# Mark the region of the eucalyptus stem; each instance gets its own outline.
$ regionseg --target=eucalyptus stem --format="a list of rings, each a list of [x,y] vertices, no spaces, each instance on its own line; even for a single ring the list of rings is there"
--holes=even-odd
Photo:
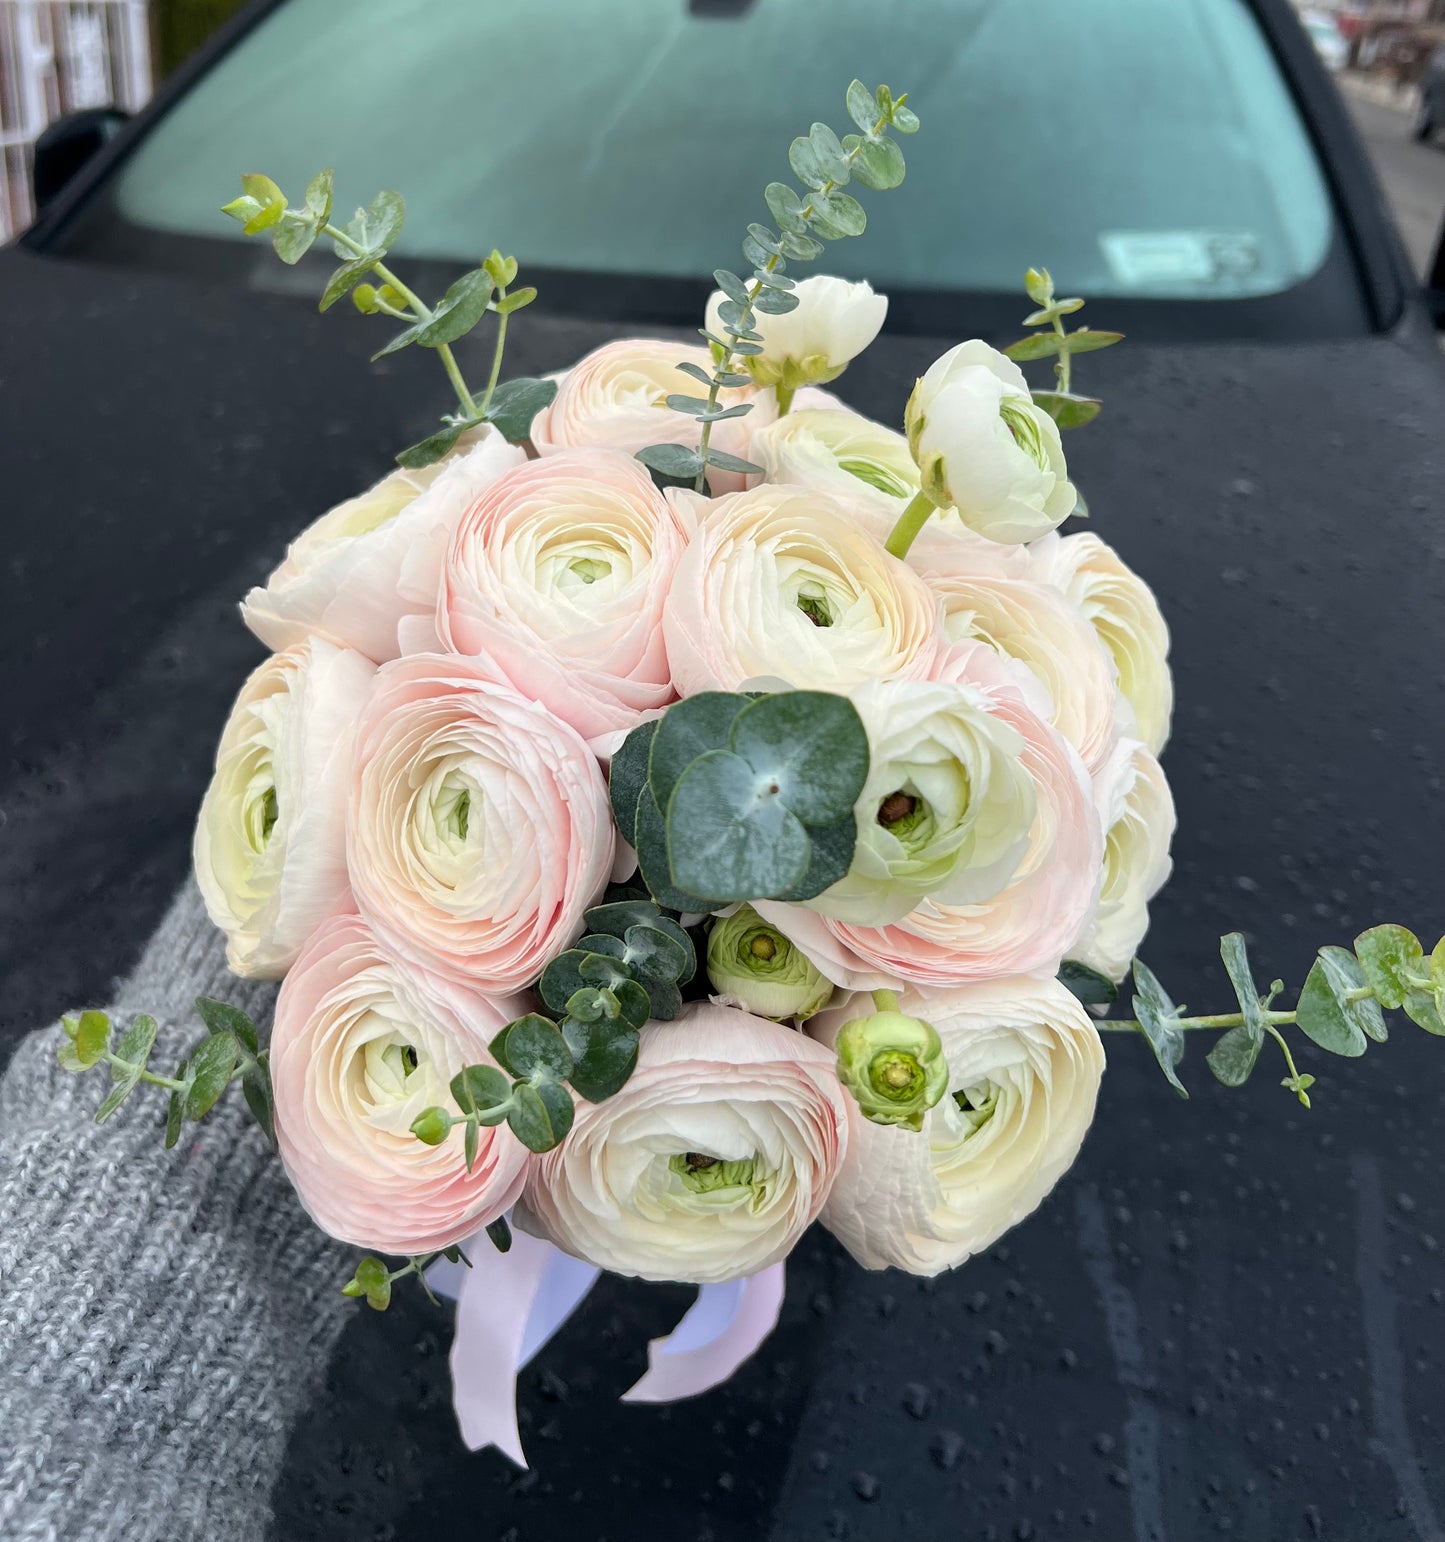
[[[920,491],[913,498],[899,517],[885,544],[886,551],[900,559],[905,558],[912,545],[937,507],[927,494]]]
[[[1069,395],[1071,388],[1072,356],[1066,344],[1060,347],[1058,362],[1056,368],[1056,376],[1060,391]],[[1061,314],[1055,313],[1052,317],[1052,327],[1056,335],[1062,340],[1067,339],[1068,334],[1063,324]]]
[[[499,379],[507,331],[509,312],[498,304],[495,308],[498,316],[498,326],[491,369],[479,409],[484,417],[491,404],[492,398]],[[498,287],[497,298],[498,303],[506,298],[506,287],[503,285]]]
[[[172,1092],[185,1093],[189,1090],[185,1082],[159,1075],[147,1069],[140,1072],[139,1080],[164,1088]],[[103,1057],[108,1065],[126,1071],[132,1070],[133,1062],[127,1061],[108,1049]]]
[[[704,490],[708,467],[708,452],[713,423],[707,416],[716,411],[722,382],[721,377],[730,372],[737,356],[735,346],[742,334],[729,325],[723,355],[716,363],[704,411],[698,451],[701,461],[694,484],[694,490],[700,493]],[[824,200],[844,184],[831,178],[810,194],[802,209],[802,217],[805,223],[811,222],[816,200]],[[744,315],[745,320],[751,319],[751,309],[764,288],[761,278],[754,278],[748,287]],[[889,112],[880,106],[879,115],[872,123],[869,138],[876,136],[891,124]],[[861,140],[852,150],[844,152],[850,175],[866,140]],[[780,253],[773,253],[761,270],[765,274],[773,274],[780,259]],[[780,392],[779,401],[780,415],[791,402],[791,391],[785,404]]]
[[[369,269],[385,284],[390,286],[411,308],[418,321],[431,321],[433,314],[431,308],[382,261],[374,260]],[[469,418],[476,417],[478,409],[449,345],[444,344],[435,348],[464,413]],[[355,256],[366,256],[366,247],[329,221],[320,231]],[[499,357],[492,376],[494,382],[499,361]],[[500,320],[505,330],[505,316]]]

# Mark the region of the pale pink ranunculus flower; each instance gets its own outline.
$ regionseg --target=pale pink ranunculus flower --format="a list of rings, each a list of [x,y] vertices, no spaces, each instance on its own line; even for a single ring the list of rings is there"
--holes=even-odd
[[[695,1002],[674,1022],[648,1024],[642,1031],[637,1069],[619,1092],[600,1104],[578,1103],[575,1125],[563,1144],[536,1160],[516,1219],[525,1229],[602,1268],[647,1279],[710,1283],[752,1275],[785,1257],[824,1205],[846,1146],[848,1109],[831,1052],[794,1030],[731,1007]]]
[[[707,388],[677,368],[685,362],[711,373],[712,363],[707,347],[650,339],[622,339],[607,343],[582,358],[560,378],[556,398],[533,419],[531,438],[538,455],[546,457],[567,449],[606,447],[632,454],[653,444],[672,443],[696,450],[702,430],[696,419],[666,406],[668,395],[706,396]],[[711,448],[747,460],[752,433],[777,415],[774,393],[743,387],[722,390],[719,405],[727,407],[749,404],[752,410],[741,416],[716,422],[710,436]],[[744,487],[747,474],[712,470],[709,484],[716,495]]]
[[[645,714],[674,700],[662,629],[662,610],[676,564],[687,543],[688,524],[657,489],[641,463],[615,449],[567,450],[514,469],[493,483],[466,511],[453,529],[439,587],[434,627],[445,650],[486,657],[523,696],[542,703],[589,740],[633,728]]]
[[[286,648],[313,634],[359,652],[379,664],[399,656],[398,628],[404,617],[432,615],[442,560],[450,532],[463,511],[503,472],[526,461],[524,452],[490,429],[470,432],[442,462],[417,470],[395,469],[367,491],[323,514],[291,543],[285,558],[262,587],[253,588],[242,603],[243,620],[272,649]]]
[[[901,1009],[931,1023],[940,1036],[949,1074],[947,1090],[919,1133],[869,1122],[853,1103],[846,1156],[822,1216],[824,1224],[866,1269],[896,1267],[918,1275],[937,1275],[985,1249],[1035,1209],[1075,1159],[1092,1121],[1105,1061],[1098,1031],[1070,992],[1051,978],[1012,977],[938,991],[902,993]],[[829,1009],[810,1021],[807,1032],[830,1046],[845,1023],[874,1010],[867,998]]]
[[[747,492],[715,499],[701,509],[698,528],[678,565],[664,611],[664,629],[674,685],[684,697],[703,690],[738,690],[747,680],[782,679],[799,688],[844,692],[869,680],[928,676],[941,642],[937,602],[918,575],[859,524],[855,510],[826,493],[798,487],[762,485]]]
[[[1074,745],[1092,774],[1104,763],[1117,739],[1116,706],[1118,673],[1115,663],[1084,612],[1067,594],[1054,585],[1000,570],[1003,565],[978,563],[973,556],[974,544],[993,545],[975,538],[973,542],[930,542],[918,564],[926,583],[941,602],[944,633],[951,643],[979,640],[1031,670],[1050,696],[1048,719]]]
[[[459,1114],[448,1084],[467,1064],[493,1064],[487,1045],[502,1027],[528,1011],[525,999],[485,995],[403,963],[387,952],[361,917],[341,914],[315,933],[279,992],[270,1047],[277,1141],[284,1168],[305,1208],[324,1232],[352,1245],[402,1257],[433,1252],[460,1242],[503,1214],[519,1198],[530,1155],[506,1126],[481,1128],[475,1164],[467,1171],[460,1125],[438,1146],[427,1146],[411,1133],[411,1124],[425,1110],[438,1105]]]
[[[975,904],[942,904],[926,898],[902,919],[886,926],[864,926],[828,919],[805,907],[761,900],[754,907],[806,954],[827,978],[849,990],[885,988],[904,982],[928,991],[1013,974],[1054,972],[1089,922],[1099,893],[1103,838],[1088,773],[1074,748],[1029,706],[1005,667],[987,657],[991,650],[975,645],[954,650],[956,678],[976,684],[992,697],[992,711],[1023,739],[1020,758],[1035,784],[1036,810],[1028,850],[1010,882],[993,897]]]
[[[271,656],[253,671],[239,693],[217,746],[214,773],[200,807],[193,843],[193,866],[211,921],[226,934],[228,964],[235,974],[253,978],[278,978],[287,971],[316,925],[347,901],[349,891],[345,855],[345,803],[356,729],[376,669],[367,658],[319,639],[309,639]]]
[[[501,681],[486,661],[454,655],[415,655],[390,663],[379,672],[361,720],[347,814],[347,859],[356,906],[388,946],[409,961],[488,991],[512,992],[536,981],[544,965],[580,935],[584,911],[601,896],[614,858],[615,829],[599,764],[575,730]]]

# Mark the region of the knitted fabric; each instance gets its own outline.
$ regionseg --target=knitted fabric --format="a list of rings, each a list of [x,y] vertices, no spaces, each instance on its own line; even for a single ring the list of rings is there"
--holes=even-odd
[[[110,1121],[97,1129],[92,1115],[111,1084],[101,1069],[71,1077],[56,1062],[59,1026],[22,1043],[0,1085],[0,1537],[9,1542],[161,1542],[261,1542],[269,1523],[269,1492],[290,1426],[354,1306],[338,1293],[351,1265],[348,1251],[323,1236],[300,1208],[279,1165],[233,1087],[200,1125],[187,1124],[174,1151],[162,1149],[166,1092],[143,1083]],[[209,923],[193,883],[187,883],[119,995],[113,1014],[121,1031],[138,1011],[154,1014],[162,1027],[150,1066],[165,1075],[203,1032],[191,1002],[201,993],[232,1001],[255,1016],[268,1012],[273,992],[229,977],[221,938]]]

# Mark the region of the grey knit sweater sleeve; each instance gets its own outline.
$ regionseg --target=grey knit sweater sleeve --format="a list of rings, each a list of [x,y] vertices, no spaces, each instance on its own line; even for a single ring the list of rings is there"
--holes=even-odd
[[[164,1091],[142,1085],[105,1127],[91,1119],[109,1084],[101,1071],[70,1077],[55,1062],[58,1029],[30,1035],[0,1082],[0,1537],[7,1542],[187,1542],[218,1538],[260,1542],[269,1524],[269,1494],[289,1428],[354,1306],[338,1295],[350,1255],[321,1235],[299,1207],[277,1162],[233,1091],[201,1125],[187,1125],[176,1150],[163,1151]],[[188,882],[119,994],[114,1013],[123,1025],[138,1011],[154,1013],[163,1027],[151,1065],[167,1073],[200,1031],[191,1003],[196,994],[212,994],[264,1015],[271,992],[235,981],[225,970],[223,946]]]

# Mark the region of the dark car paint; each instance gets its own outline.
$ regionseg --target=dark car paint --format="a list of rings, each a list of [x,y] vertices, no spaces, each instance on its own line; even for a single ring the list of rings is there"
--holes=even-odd
[[[1348,1066],[1303,1048],[1318,1083],[1313,1112],[1299,1110],[1267,1065],[1238,1093],[1215,1087],[1195,1046],[1184,1071],[1195,1096],[1180,1104],[1137,1041],[1112,1040],[1099,1116],[1080,1161],[1038,1213],[985,1256],[937,1282],[861,1272],[821,1233],[790,1260],[788,1301],[776,1336],[725,1389],[669,1409],[615,1405],[688,1293],[608,1279],[521,1380],[521,1406],[534,1472],[461,1449],[446,1401],[447,1315],[410,1294],[384,1316],[358,1311],[294,1440],[276,1492],[275,1538],[687,1539],[1041,1539],[1437,1542],[1445,1525],[1445,1199],[1439,1182],[1445,1047],[1403,1021],[1388,1043]],[[0,1049],[65,1006],[104,999],[184,875],[191,824],[230,697],[260,654],[234,607],[304,521],[375,476],[445,405],[433,361],[411,353],[368,368],[368,325],[288,298],[0,252],[8,321],[0,348],[4,764],[0,764]],[[1097,527],[1156,588],[1172,627],[1179,706],[1166,762],[1180,811],[1175,878],[1158,902],[1145,954],[1175,995],[1201,1009],[1228,1004],[1215,938],[1242,927],[1261,974],[1299,985],[1315,947],[1396,918],[1432,940],[1445,925],[1445,623],[1445,367],[1397,265],[1398,317],[1387,333],[1333,344],[1120,348],[1080,365],[1108,403],[1102,420],[1068,444]],[[949,339],[882,339],[839,383],[854,404],[896,421],[913,377]],[[516,329],[510,372],[557,369],[617,329],[531,316]],[[1394,251],[1381,225],[1363,243]]]

